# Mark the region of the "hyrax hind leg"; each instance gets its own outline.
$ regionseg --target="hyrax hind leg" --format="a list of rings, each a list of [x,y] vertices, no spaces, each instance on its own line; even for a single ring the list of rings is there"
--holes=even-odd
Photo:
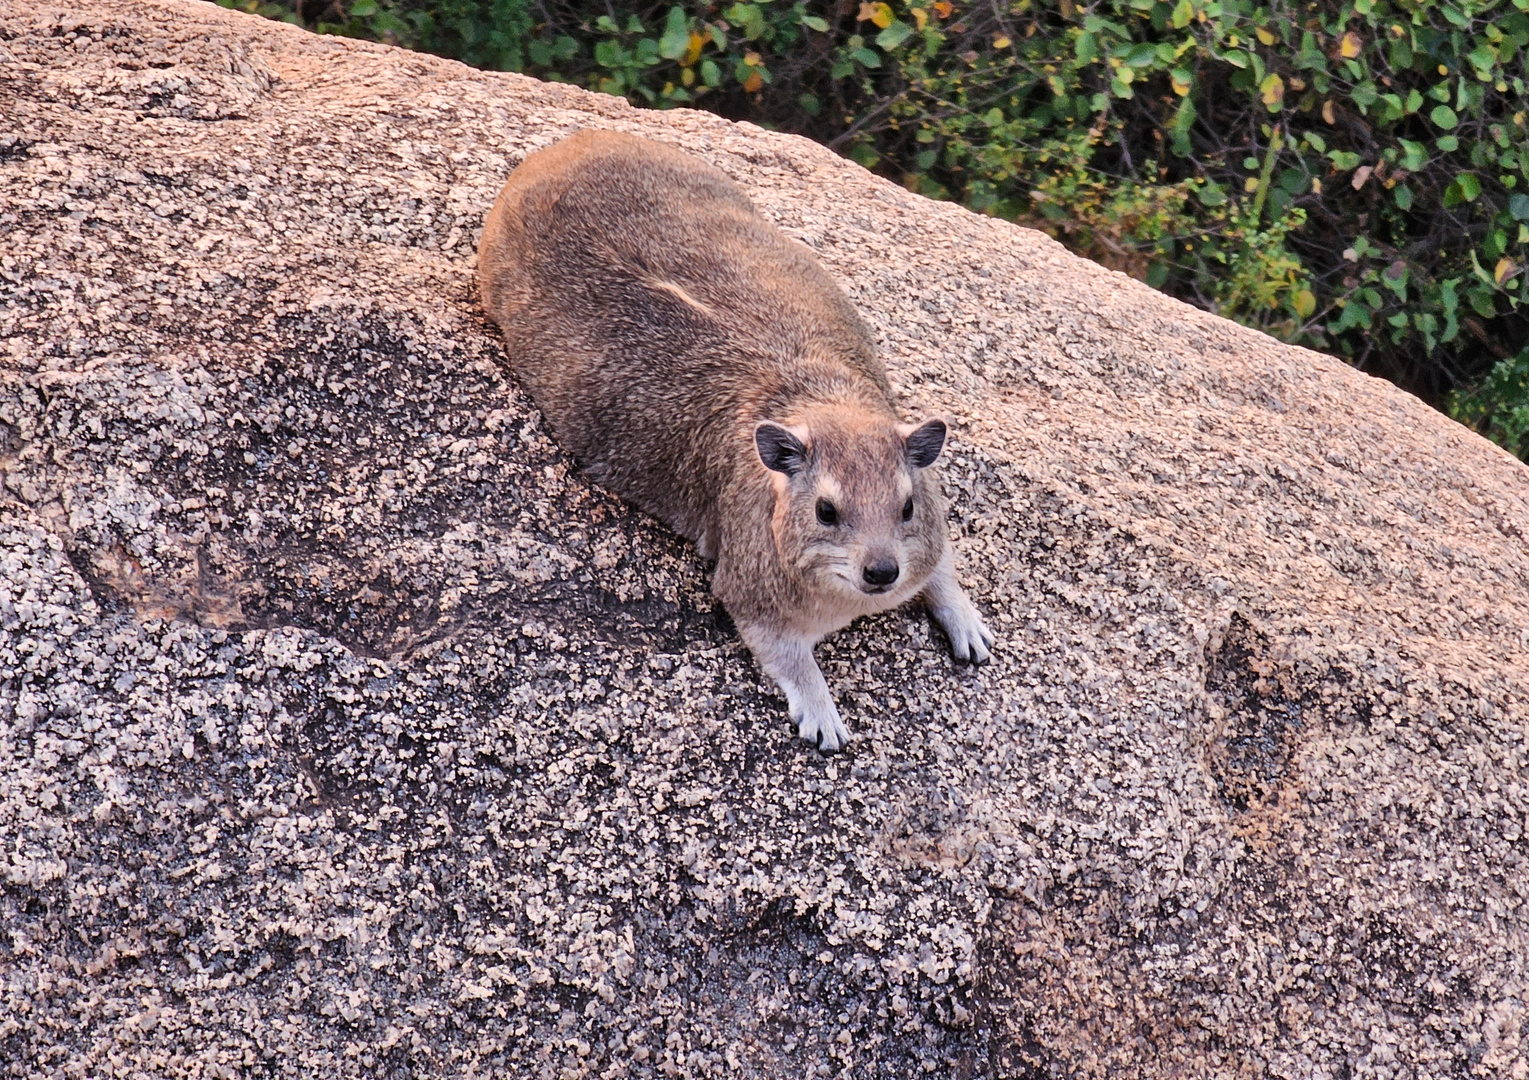
[[[933,617],[949,637],[953,655],[958,662],[982,664],[990,658],[989,648],[995,643],[995,636],[986,626],[980,614],[955,579],[953,558],[948,548],[940,563],[928,580],[922,594]]]
[[[849,732],[832,699],[826,682],[812,655],[813,640],[787,635],[764,624],[739,625],[740,633],[762,669],[786,694],[791,718],[798,723],[798,736],[826,752],[837,752],[848,742]]]

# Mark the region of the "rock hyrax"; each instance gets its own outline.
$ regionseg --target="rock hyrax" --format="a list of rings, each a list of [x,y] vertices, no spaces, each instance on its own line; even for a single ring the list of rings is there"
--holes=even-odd
[[[724,173],[666,145],[619,133],[586,130],[531,155],[510,176],[488,217],[479,250],[479,281],[485,308],[503,329],[510,362],[564,446],[593,478],[695,542],[703,558],[715,561],[713,587],[761,667],[783,689],[801,737],[830,752],[843,746],[849,735],[811,651],[816,642],[861,615],[887,610],[919,594],[948,635],[958,661],[985,662],[994,638],[956,580],[940,489],[931,469],[947,438],[945,422],[901,423],[869,332],[848,300],[809,251],[768,224]]]

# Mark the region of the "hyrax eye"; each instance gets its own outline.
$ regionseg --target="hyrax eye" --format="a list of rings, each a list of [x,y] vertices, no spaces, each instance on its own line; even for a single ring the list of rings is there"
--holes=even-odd
[[[820,525],[831,526],[837,524],[840,520],[838,512],[832,503],[825,499],[819,499],[816,504],[816,515]]]
[[[902,509],[902,520],[905,522],[909,521],[913,515],[914,509],[914,504],[911,495],[905,503]]]

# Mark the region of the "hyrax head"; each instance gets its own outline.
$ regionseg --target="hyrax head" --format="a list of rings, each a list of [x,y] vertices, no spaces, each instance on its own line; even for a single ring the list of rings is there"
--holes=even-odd
[[[947,431],[945,422],[936,418],[917,425],[899,425],[884,415],[847,408],[819,408],[796,419],[789,425],[766,421],[755,428],[757,454],[770,473],[776,496],[772,525],[776,547],[788,569],[814,589],[840,595],[846,601],[880,607],[879,599],[903,599],[922,584],[944,555],[945,511],[937,480],[928,470],[943,449]]]

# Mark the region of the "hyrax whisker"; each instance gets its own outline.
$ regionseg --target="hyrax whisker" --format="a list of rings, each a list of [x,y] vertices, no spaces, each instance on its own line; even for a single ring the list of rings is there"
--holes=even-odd
[[[736,186],[717,169],[663,144],[613,132],[584,131],[529,156],[505,183],[485,225],[479,252],[479,284],[485,308],[503,330],[510,362],[563,445],[591,476],[695,542],[704,559],[716,559],[712,586],[763,671],[782,688],[801,737],[832,752],[850,737],[811,653],[815,642],[861,615],[888,609],[922,593],[960,660],[985,661],[993,637],[955,579],[939,485],[931,470],[948,437],[943,420],[901,424],[868,328],[812,254],[765,221]]]

